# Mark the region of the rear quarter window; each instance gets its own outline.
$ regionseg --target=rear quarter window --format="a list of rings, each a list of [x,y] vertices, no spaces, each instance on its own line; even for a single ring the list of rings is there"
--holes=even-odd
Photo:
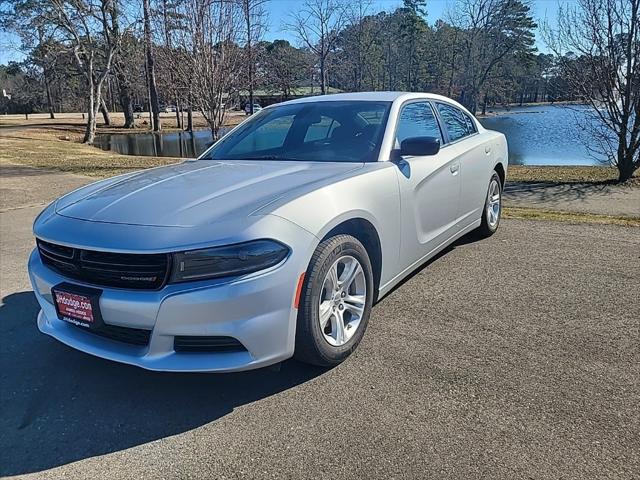
[[[437,103],[437,108],[445,127],[446,128],[451,142],[459,140],[477,132],[477,129],[474,121],[463,111],[453,106],[441,103]]]

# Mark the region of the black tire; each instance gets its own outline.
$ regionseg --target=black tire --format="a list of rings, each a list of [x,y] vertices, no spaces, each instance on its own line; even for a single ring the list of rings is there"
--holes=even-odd
[[[482,211],[481,221],[481,225],[477,228],[475,233],[481,238],[485,238],[489,237],[495,233],[499,227],[502,208],[502,198],[503,186],[498,174],[494,171],[489,181]],[[496,181],[500,190],[500,194],[499,205],[500,205],[497,222],[493,225],[491,225],[488,218],[489,216],[488,212],[489,190],[493,181]]]
[[[329,367],[337,365],[343,361],[356,349],[362,338],[367,326],[373,301],[374,287],[371,263],[366,250],[362,244],[353,236],[341,234],[325,240],[319,244],[312,257],[305,275],[299,305],[296,334],[295,358],[303,362],[320,366]],[[319,304],[325,278],[330,267],[341,257],[346,255],[354,257],[361,264],[366,284],[366,295],[364,311],[357,329],[351,338],[344,344],[340,346],[333,346],[325,338],[320,326],[319,315]]]

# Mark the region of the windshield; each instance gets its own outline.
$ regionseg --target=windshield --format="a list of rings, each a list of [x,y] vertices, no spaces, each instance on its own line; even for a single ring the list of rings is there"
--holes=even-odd
[[[263,109],[240,127],[223,138],[204,154],[200,159],[213,160],[278,160],[301,161],[350,162],[376,162],[382,140],[391,102],[357,101],[320,101],[277,106]]]

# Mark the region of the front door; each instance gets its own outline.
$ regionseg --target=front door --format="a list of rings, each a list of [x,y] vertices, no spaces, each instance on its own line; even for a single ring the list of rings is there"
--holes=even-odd
[[[430,156],[406,156],[398,161],[398,174],[401,196],[402,234],[401,246],[402,250],[400,257],[405,260],[402,270],[418,261],[441,245],[457,232],[457,222],[461,184],[460,177],[460,165],[455,150],[444,146],[438,154]],[[413,101],[404,105],[400,113],[396,134],[396,149],[405,138],[423,136],[438,137],[443,144],[443,137],[430,102],[426,101]]]

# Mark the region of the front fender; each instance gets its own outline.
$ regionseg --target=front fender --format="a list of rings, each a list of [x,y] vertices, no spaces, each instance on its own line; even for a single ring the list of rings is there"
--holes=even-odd
[[[336,182],[306,193],[273,209],[272,214],[282,217],[295,223],[320,239],[341,223],[353,219],[364,219],[371,223],[378,233],[382,254],[381,284],[385,283],[397,274],[401,230],[400,197],[396,166],[388,161],[369,164],[356,175]]]

